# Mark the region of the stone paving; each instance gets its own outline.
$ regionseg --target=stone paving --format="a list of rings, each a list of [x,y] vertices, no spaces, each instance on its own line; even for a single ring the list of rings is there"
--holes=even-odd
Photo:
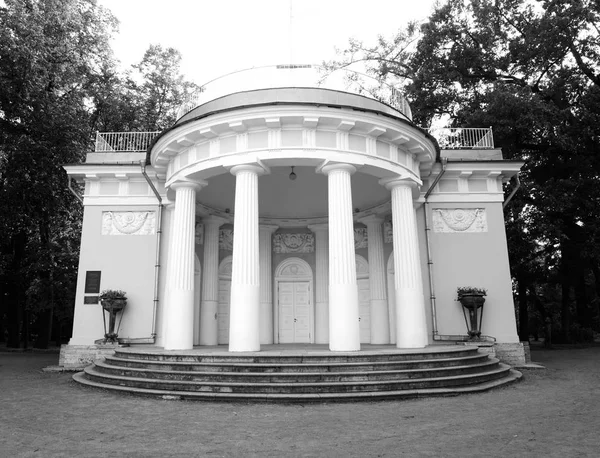
[[[387,402],[306,405],[232,404],[159,400],[122,395],[81,387],[73,382],[70,373],[49,373],[41,371],[43,367],[57,364],[58,354],[18,353],[0,353],[0,457],[189,457],[352,457],[439,456],[456,457],[477,456],[500,457],[596,457],[600,448],[600,347],[532,350],[532,360],[544,365],[547,369],[525,371],[522,382],[481,394]]]

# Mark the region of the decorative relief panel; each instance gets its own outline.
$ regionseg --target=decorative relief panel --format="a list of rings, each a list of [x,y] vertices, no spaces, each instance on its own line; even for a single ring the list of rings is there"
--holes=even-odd
[[[233,251],[233,229],[220,229],[219,232],[219,248],[222,250]]]
[[[355,249],[363,248],[367,248],[368,244],[367,228],[354,228],[354,233]]]
[[[432,209],[433,219],[433,228],[434,232],[456,233],[459,232],[488,232],[486,212],[484,208],[474,208],[468,209],[464,208],[452,209],[441,209]]]
[[[102,213],[102,235],[151,235],[156,233],[155,212],[151,211],[110,211]]]
[[[298,263],[294,263],[284,267],[278,275],[282,277],[287,277],[310,276],[311,272],[306,269],[304,265]]]
[[[201,223],[196,223],[195,226],[195,244],[198,245],[203,245],[204,233],[204,225]]]
[[[314,235],[307,233],[301,233],[299,234],[275,234],[273,237],[273,251],[276,253],[309,253],[314,252]]]
[[[383,223],[384,237],[384,243],[388,244],[393,243],[393,236],[392,223],[391,221],[387,221]]]

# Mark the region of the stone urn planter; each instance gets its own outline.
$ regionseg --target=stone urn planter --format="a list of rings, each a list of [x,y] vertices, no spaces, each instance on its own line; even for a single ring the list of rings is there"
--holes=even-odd
[[[100,295],[100,300],[103,310],[104,329],[105,333],[104,338],[104,343],[110,342],[117,343],[118,333],[122,317],[122,313],[116,331],[115,328],[117,321],[117,314],[123,311],[127,304],[126,292],[119,290],[103,290]],[[108,328],[107,330],[106,317],[104,311],[108,312],[109,318]]]
[[[485,296],[488,294],[486,289],[474,287],[459,287],[457,290],[457,300],[462,304],[465,321],[467,326],[468,334],[470,340],[478,340],[481,335],[481,326],[483,311],[483,306],[485,302]]]

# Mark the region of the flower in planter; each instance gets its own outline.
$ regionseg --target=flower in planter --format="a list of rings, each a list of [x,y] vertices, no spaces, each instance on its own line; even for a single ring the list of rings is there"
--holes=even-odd
[[[484,288],[472,287],[468,286],[466,287],[458,287],[457,290],[457,300],[460,301],[463,296],[486,296],[488,291]]]
[[[109,300],[122,299],[126,300],[126,294],[124,291],[120,290],[112,290],[106,289],[108,290],[103,290],[100,294],[100,299],[103,300]]]

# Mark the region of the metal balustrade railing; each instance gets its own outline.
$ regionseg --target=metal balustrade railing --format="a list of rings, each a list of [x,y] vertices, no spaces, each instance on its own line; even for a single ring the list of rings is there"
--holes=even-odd
[[[436,128],[428,129],[428,131],[438,142],[440,149],[494,149],[494,144],[492,127],[487,128]]]
[[[153,139],[161,132],[157,131],[152,132],[96,132],[95,152],[143,152],[147,150]]]
[[[438,128],[428,129],[428,131],[438,142],[441,149],[494,149],[494,144],[492,128]],[[159,132],[110,132],[106,133],[96,132],[95,152],[145,152]]]

